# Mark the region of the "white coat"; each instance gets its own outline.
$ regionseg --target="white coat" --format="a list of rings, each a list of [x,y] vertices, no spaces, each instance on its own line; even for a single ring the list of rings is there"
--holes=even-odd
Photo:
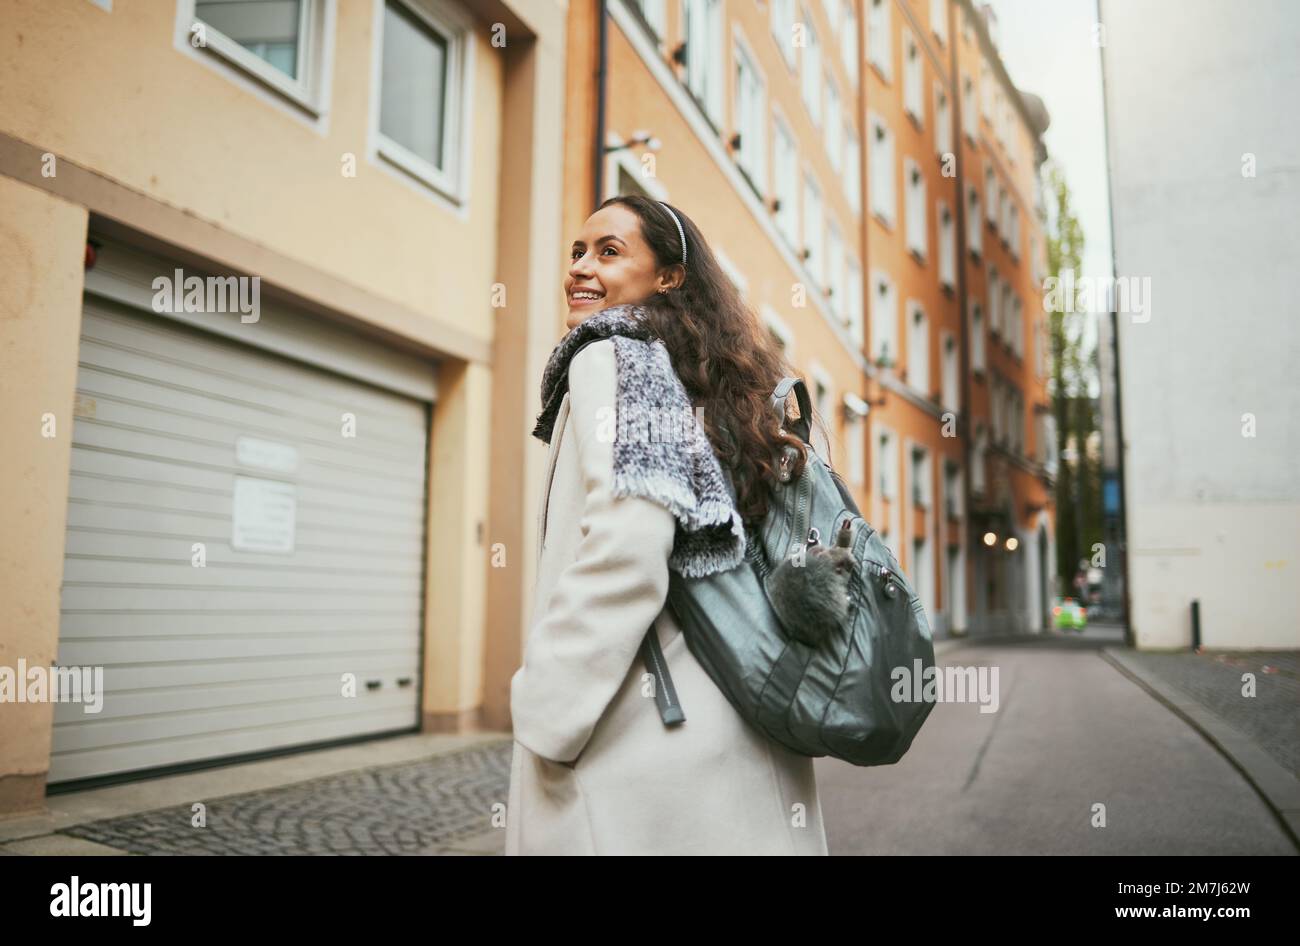
[[[695,659],[665,603],[676,520],[666,507],[641,497],[612,497],[613,444],[606,433],[616,400],[616,365],[613,342],[606,338],[584,347],[569,363],[569,387],[555,420],[540,508],[537,584],[523,662],[510,681],[514,739],[507,817],[506,854],[828,854],[812,759],[789,751],[745,722]],[[661,720],[638,648],[653,621],[686,721],[669,729]]]

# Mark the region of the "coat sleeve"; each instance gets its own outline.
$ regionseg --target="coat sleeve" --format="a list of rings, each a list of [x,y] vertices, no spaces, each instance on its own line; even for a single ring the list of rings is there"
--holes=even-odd
[[[622,684],[651,625],[665,604],[669,581],[668,563],[676,530],[676,519],[665,506],[637,496],[612,497],[614,414],[617,380],[613,342],[607,339],[587,345],[569,363],[570,416],[561,436],[575,438],[585,493],[580,522],[581,537],[573,560],[558,576],[548,599],[537,610],[525,644],[523,665],[512,678],[511,705],[514,737],[533,753],[551,761],[571,763],[580,755],[602,714]]]

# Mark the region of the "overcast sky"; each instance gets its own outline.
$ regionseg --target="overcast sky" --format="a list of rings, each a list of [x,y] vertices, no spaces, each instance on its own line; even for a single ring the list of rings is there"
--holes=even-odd
[[[1041,96],[1052,119],[1044,137],[1049,156],[1062,165],[1086,242],[1081,267],[1084,276],[1107,277],[1112,274],[1108,193],[1100,52],[1094,44],[1094,26],[1097,16],[1095,0],[991,0],[998,21],[997,38],[1001,55],[1013,82],[1021,89]]]

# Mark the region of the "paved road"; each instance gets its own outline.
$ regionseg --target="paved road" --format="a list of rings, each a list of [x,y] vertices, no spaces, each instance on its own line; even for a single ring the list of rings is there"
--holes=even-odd
[[[1106,640],[1064,640],[1049,638],[1018,644],[972,644],[942,655],[941,665],[999,667],[1000,705],[997,713],[980,713],[977,704],[938,703],[906,756],[895,766],[860,768],[821,758],[816,765],[831,854],[1202,854],[1296,854],[1295,849],[1267,807],[1240,774],[1192,728],[1113,666],[1095,648]],[[1092,805],[1105,805],[1106,827],[1091,827]]]

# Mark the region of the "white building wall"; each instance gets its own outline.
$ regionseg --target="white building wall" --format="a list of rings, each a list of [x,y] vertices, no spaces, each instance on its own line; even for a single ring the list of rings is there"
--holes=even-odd
[[[1296,258],[1300,239],[1300,124],[1293,115],[1300,93],[1300,5],[1288,0],[1257,0],[1245,6],[1210,0],[1100,0],[1116,274],[1141,280],[1143,305],[1121,309],[1118,321],[1125,453],[1132,627],[1138,647],[1186,647],[1190,640],[1190,603],[1201,600],[1202,643],[1211,648],[1279,648],[1300,646],[1300,411],[1300,324],[1295,305]],[[1254,160],[1254,177],[1242,172]]]

